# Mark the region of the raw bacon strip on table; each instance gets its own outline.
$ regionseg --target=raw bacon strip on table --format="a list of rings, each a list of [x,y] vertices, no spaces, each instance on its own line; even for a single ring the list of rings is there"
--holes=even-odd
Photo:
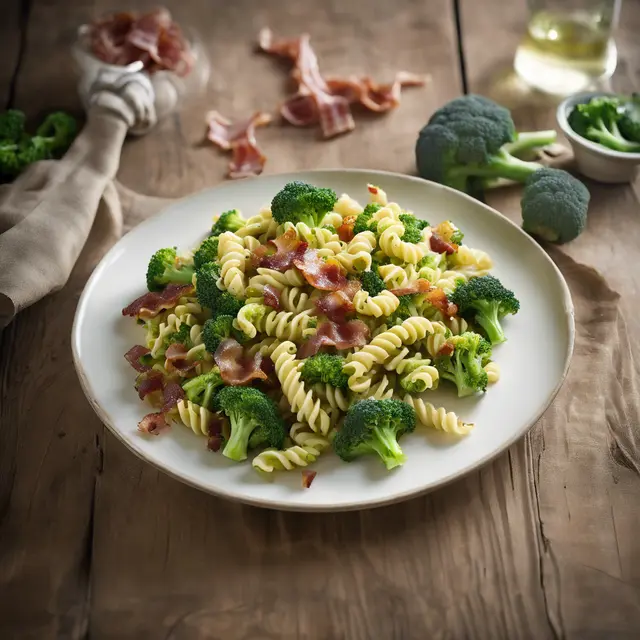
[[[293,261],[294,266],[298,268],[302,273],[307,282],[317,289],[328,291],[336,291],[344,288],[347,284],[347,279],[340,264],[330,259],[326,261],[320,256],[317,250],[313,249],[307,249],[301,257],[296,257]]]
[[[135,345],[124,354],[125,358],[136,371],[141,372],[150,371],[151,367],[140,362],[141,357],[150,353],[150,349],[141,345]]]
[[[361,347],[367,344],[370,333],[369,329],[365,323],[359,320],[352,320],[343,324],[339,324],[331,321],[327,321],[320,324],[315,335],[314,335],[305,342],[298,351],[297,357],[303,359],[317,354],[320,349],[324,346],[333,346],[338,350],[342,350],[357,347]]]
[[[254,379],[263,380],[267,380],[267,374],[261,369],[262,355],[258,352],[253,356],[244,355],[243,347],[237,341],[231,338],[227,338],[221,342],[214,354],[214,359],[220,370],[220,374],[224,382],[229,385],[247,385]]]
[[[156,316],[163,310],[173,307],[181,297],[188,295],[194,291],[193,285],[185,285],[169,284],[160,292],[150,292],[146,293],[135,300],[122,310],[122,315],[127,316],[138,316],[142,318],[151,318]]]
[[[206,120],[208,127],[207,138],[223,150],[231,150],[232,156],[229,166],[228,177],[233,179],[258,175],[263,171],[266,158],[259,148],[255,136],[255,127],[264,126],[271,122],[271,117],[268,113],[258,112],[254,113],[250,118],[243,120],[231,121],[226,118],[216,111],[212,111],[207,114]]]

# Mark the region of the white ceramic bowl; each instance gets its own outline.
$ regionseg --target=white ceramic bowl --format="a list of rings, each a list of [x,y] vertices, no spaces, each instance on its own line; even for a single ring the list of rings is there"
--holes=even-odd
[[[640,164],[640,153],[629,153],[612,150],[586,139],[575,132],[569,125],[568,118],[575,105],[589,102],[592,98],[615,95],[607,92],[586,92],[573,95],[564,100],[558,107],[556,115],[558,124],[572,146],[578,170],[585,176],[599,182],[608,183],[625,183],[632,182],[637,175]]]

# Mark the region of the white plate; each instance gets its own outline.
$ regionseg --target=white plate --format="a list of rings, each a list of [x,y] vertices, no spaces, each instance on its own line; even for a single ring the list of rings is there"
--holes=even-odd
[[[133,452],[175,478],[213,494],[256,505],[291,510],[341,510],[365,508],[395,502],[443,485],[486,463],[527,432],[552,401],[566,375],[574,340],[573,308],[568,287],[550,258],[527,234],[496,211],[459,192],[420,179],[383,172],[348,170],[335,170],[276,175],[228,183],[201,192],[173,204],[123,237],[105,256],[89,280],[78,305],[72,337],[75,364],[86,395],[102,421]],[[467,245],[488,251],[495,261],[495,275],[520,298],[521,312],[504,320],[508,341],[494,349],[494,358],[502,368],[502,379],[482,397],[458,399],[449,388],[428,393],[430,402],[444,405],[477,426],[469,436],[459,439],[420,429],[400,440],[408,462],[390,473],[373,457],[345,464],[329,452],[314,464],[318,474],[310,489],[302,489],[300,471],[275,473],[274,482],[264,482],[248,463],[238,464],[206,450],[205,439],[178,425],[158,437],[139,434],[136,424],[150,409],[139,401],[133,386],[135,374],[122,355],[133,345],[142,342],[142,332],[131,318],[123,318],[120,310],[144,292],[145,272],[149,256],[158,248],[169,245],[190,249],[205,235],[214,214],[236,207],[247,217],[256,213],[284,184],[296,178],[367,201],[366,183],[374,183],[386,190],[390,199],[435,223],[450,218],[464,231]]]

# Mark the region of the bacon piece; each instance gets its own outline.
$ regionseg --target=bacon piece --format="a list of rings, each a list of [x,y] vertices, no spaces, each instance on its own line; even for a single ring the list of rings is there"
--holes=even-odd
[[[349,242],[353,239],[354,235],[354,231],[353,231],[357,216],[353,215],[344,218],[341,226],[337,230],[338,235],[340,239],[344,242]]]
[[[449,255],[455,253],[456,249],[454,245],[447,242],[443,239],[436,233],[432,233],[430,240],[430,247],[432,251],[439,253],[445,253]]]
[[[280,108],[280,112],[283,118],[292,125],[302,127],[319,123],[319,114],[317,105],[313,95],[307,92],[299,92],[286,99]]]
[[[419,293],[427,293],[432,289],[431,285],[428,280],[420,278],[407,286],[402,288],[396,289],[391,290],[391,293],[398,297],[406,295],[411,295]]]
[[[347,283],[346,277],[340,264],[332,260],[325,261],[318,253],[316,249],[307,249],[303,255],[294,257],[293,263],[302,273],[307,282],[317,289],[328,291],[336,291],[345,287]]]
[[[138,428],[141,432],[154,435],[158,435],[162,431],[169,427],[165,414],[161,411],[148,414],[138,423]]]
[[[267,160],[258,147],[255,132],[256,127],[264,126],[270,123],[272,118],[269,114],[262,112],[256,112],[249,118],[232,122],[216,111],[210,111],[206,117],[208,128],[207,136],[209,140],[222,149],[232,151],[232,158],[229,165],[228,177],[233,179],[261,174]]]
[[[338,324],[331,321],[327,321],[320,324],[316,333],[304,343],[298,351],[298,358],[306,358],[316,354],[324,346],[332,346],[339,350],[364,346],[367,342],[370,334],[369,329],[366,324],[359,320],[352,320],[343,324]]]
[[[458,312],[458,306],[450,302],[445,292],[440,288],[432,287],[426,295],[428,302],[448,317],[454,317]]]
[[[303,469],[301,473],[302,475],[302,484],[303,488],[310,488],[311,485],[317,474],[317,472],[311,470]]]
[[[281,290],[269,284],[264,286],[263,291],[264,304],[277,310],[280,310],[281,308],[280,300]]]
[[[163,390],[164,382],[164,375],[159,371],[154,370],[150,370],[145,372],[138,376],[136,380],[135,387],[141,400],[142,400],[150,394],[154,392]]]
[[[178,401],[184,399],[185,395],[181,386],[175,382],[169,382],[164,386],[163,397],[164,402],[161,411],[166,413],[176,406]]]
[[[122,310],[122,316],[137,316],[141,318],[149,318],[157,316],[163,310],[175,306],[179,298],[191,294],[194,289],[192,285],[185,285],[169,284],[160,292],[150,292],[146,293],[135,300]]]
[[[125,358],[136,371],[141,372],[150,371],[151,367],[140,362],[141,357],[150,353],[148,348],[141,345],[135,345],[124,354]]]
[[[262,356],[258,351],[253,357],[245,354],[242,346],[235,340],[231,338],[227,338],[221,342],[214,354],[214,359],[220,370],[220,374],[224,382],[229,385],[247,385],[254,379],[263,380],[267,380],[267,375],[261,368]]]
[[[259,32],[258,39],[258,46],[260,50],[266,53],[272,54],[287,58],[294,63],[298,56],[300,38],[284,39],[275,39],[271,30],[265,27]]]
[[[451,342],[447,341],[442,346],[437,353],[438,356],[448,356],[452,354],[454,352],[455,348],[453,344]]]
[[[258,267],[262,267],[284,272],[293,267],[295,259],[301,259],[308,248],[308,244],[299,240],[295,229],[289,229],[285,233],[264,245],[257,247],[253,254],[252,262]]]
[[[190,361],[185,358],[188,350],[182,343],[173,343],[166,349],[165,356],[167,363],[167,370],[177,370],[183,373],[185,373],[193,369],[198,365],[197,361]]]
[[[355,294],[361,287],[360,281],[356,280],[348,280],[344,288],[327,294],[316,300],[314,304],[319,313],[326,315],[329,320],[338,323],[344,323],[348,314],[355,312],[355,308],[352,301]]]

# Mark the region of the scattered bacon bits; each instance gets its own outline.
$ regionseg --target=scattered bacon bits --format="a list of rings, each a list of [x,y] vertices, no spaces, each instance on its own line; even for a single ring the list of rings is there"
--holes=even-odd
[[[431,250],[440,253],[445,253],[450,255],[456,252],[456,246],[448,242],[443,239],[436,233],[432,233],[430,240],[430,246]]]
[[[327,346],[333,346],[338,350],[342,350],[354,347],[362,347],[367,343],[370,333],[369,329],[365,323],[359,320],[351,320],[343,324],[339,324],[331,321],[327,321],[320,324],[316,333],[303,344],[298,351],[298,358],[303,359],[317,354],[322,347]]]
[[[188,350],[182,343],[172,343],[167,349],[165,353],[166,367],[168,371],[176,370],[184,373],[193,369],[197,366],[197,362],[187,360],[186,355]]]
[[[213,413],[208,426],[208,432],[207,449],[216,452],[221,448],[223,440],[223,428],[226,419],[218,414]]]
[[[182,388],[177,382],[170,382],[165,385],[163,392],[164,404],[163,402],[162,411],[166,413],[167,412],[177,405],[178,401],[182,400],[185,396]]]
[[[338,235],[341,241],[345,242],[349,242],[353,239],[354,235],[354,231],[353,231],[357,216],[353,215],[344,218],[341,226],[337,230]]]
[[[455,349],[454,345],[450,342],[446,341],[443,345],[439,350],[437,355],[442,356],[447,356],[451,355],[454,351]]]
[[[296,257],[292,262],[302,273],[307,282],[317,289],[328,291],[336,291],[345,287],[347,283],[346,277],[340,264],[331,260],[326,261],[319,255],[317,250],[313,249],[309,249],[300,257]]]
[[[432,305],[446,316],[451,317],[455,316],[458,312],[458,307],[449,301],[445,292],[440,288],[434,288],[436,287],[430,289],[425,297]]]
[[[214,359],[220,370],[220,374],[224,382],[229,385],[234,385],[238,386],[247,385],[254,379],[263,380],[267,380],[267,374],[262,370],[261,365],[263,359],[261,354],[258,352],[253,356],[249,356],[245,354],[242,346],[233,338],[229,338],[222,341],[214,353]]]
[[[266,284],[263,289],[263,297],[265,305],[277,310],[281,310],[280,298],[281,294],[281,290],[269,284]]]
[[[266,158],[259,148],[255,136],[255,127],[264,126],[270,123],[272,118],[269,114],[262,112],[257,112],[247,119],[232,122],[216,111],[212,111],[207,114],[206,119],[208,130],[207,136],[209,140],[222,149],[232,151],[232,158],[229,165],[228,177],[234,179],[258,175],[263,171]]]
[[[330,320],[339,324],[345,322],[347,314],[348,315],[356,311],[352,301],[356,292],[361,289],[361,284],[359,280],[348,280],[346,284],[342,289],[326,294],[315,301],[315,305],[318,312],[325,315]]]
[[[168,10],[163,7],[141,15],[134,12],[125,12],[115,13],[93,22],[89,27],[88,34],[90,51],[99,59],[106,63],[116,65],[127,65],[140,61],[147,72],[152,73],[162,70],[172,71],[181,76],[187,75],[193,66],[194,61],[189,45],[180,28],[173,20]]]
[[[303,469],[301,473],[302,475],[302,484],[303,488],[309,489],[318,472],[309,470]]]
[[[193,292],[194,289],[192,285],[184,285],[168,284],[162,292],[150,292],[146,293],[135,300],[122,310],[122,316],[137,316],[141,318],[151,318],[156,316],[163,310],[174,306],[180,297],[186,296]]]
[[[377,195],[379,190],[378,187],[372,185],[368,185],[368,191],[373,195]]]
[[[411,283],[406,287],[391,290],[391,293],[398,297],[406,295],[411,295],[419,293],[426,293],[432,290],[431,283],[427,280],[421,278]]]
[[[139,372],[143,372],[151,370],[151,367],[140,362],[141,357],[150,353],[148,348],[141,345],[136,345],[129,350],[124,355],[125,358],[134,369]]]
[[[355,126],[350,106],[357,103],[373,112],[382,113],[398,106],[402,86],[421,86],[426,82],[426,78],[403,72],[398,73],[393,83],[382,85],[377,84],[367,77],[333,78],[326,80],[320,73],[317,57],[310,44],[309,34],[304,34],[297,38],[276,40],[270,30],[266,28],[259,32],[258,40],[260,51],[286,58],[295,65],[290,75],[297,84],[297,91],[285,101],[280,110],[284,119],[295,126],[306,126],[319,123],[324,138],[328,138],[351,131]]]
[[[138,423],[138,429],[142,432],[147,434],[156,435],[169,427],[165,414],[161,411],[148,414]]]
[[[164,382],[164,375],[159,371],[150,369],[137,377],[135,387],[141,400],[142,400],[149,395],[154,392],[163,390]]]
[[[302,259],[308,247],[308,243],[300,241],[294,229],[289,229],[285,233],[264,245],[259,246],[254,252],[254,263],[258,266],[284,272],[292,268],[296,259]]]

